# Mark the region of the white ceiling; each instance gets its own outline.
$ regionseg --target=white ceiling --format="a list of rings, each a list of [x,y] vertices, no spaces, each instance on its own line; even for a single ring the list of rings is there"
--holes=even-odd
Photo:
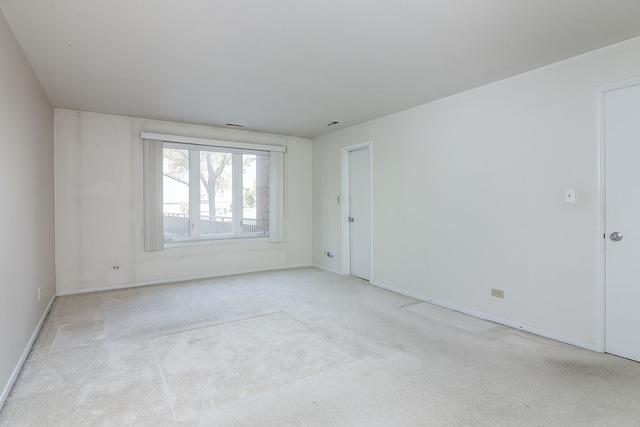
[[[2,8],[54,107],[217,126],[233,123],[244,124],[245,129],[279,134],[313,137],[418,105],[640,35],[640,0],[213,0],[0,0]],[[341,124],[327,127],[334,120]]]

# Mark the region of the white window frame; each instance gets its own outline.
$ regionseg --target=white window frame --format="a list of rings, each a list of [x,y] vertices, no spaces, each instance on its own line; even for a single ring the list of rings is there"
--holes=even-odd
[[[141,136],[144,148],[144,251],[160,251],[164,248],[219,243],[235,243],[265,241],[275,243],[283,241],[284,207],[284,155],[287,147],[227,141],[142,132]],[[163,150],[165,146],[173,148],[189,149],[191,163],[199,164],[198,147],[204,150],[220,149],[220,151],[233,153],[233,182],[240,182],[242,178],[242,156],[235,154],[269,153],[270,161],[269,204],[269,236],[267,237],[260,233],[239,233],[242,208],[242,203],[235,203],[233,209],[234,233],[201,236],[198,229],[199,219],[192,222],[194,237],[180,238],[165,242],[163,222]],[[200,212],[199,185],[190,185],[190,212]],[[200,182],[199,171],[195,168],[190,168],[190,182]],[[242,200],[242,188],[234,184],[232,191],[239,193],[233,195],[233,200]]]

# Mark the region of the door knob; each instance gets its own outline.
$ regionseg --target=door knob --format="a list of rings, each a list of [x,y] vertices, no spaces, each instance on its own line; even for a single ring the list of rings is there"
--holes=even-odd
[[[611,232],[610,239],[613,241],[619,241],[623,239],[623,234],[619,232],[613,232],[612,234]]]
[[[350,217],[348,217],[348,222],[352,223],[353,222],[355,221],[354,218]]]

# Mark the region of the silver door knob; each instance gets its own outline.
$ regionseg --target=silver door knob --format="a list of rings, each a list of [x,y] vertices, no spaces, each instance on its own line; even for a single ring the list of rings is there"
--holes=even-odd
[[[619,232],[614,232],[610,235],[610,239],[613,241],[619,241],[623,239],[623,234]]]
[[[353,222],[355,221],[354,218],[350,217],[348,217],[348,222],[352,223]]]

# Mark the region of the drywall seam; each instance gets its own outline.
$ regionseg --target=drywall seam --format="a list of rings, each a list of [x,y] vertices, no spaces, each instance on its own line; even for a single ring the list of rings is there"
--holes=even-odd
[[[300,268],[311,267],[311,264],[301,264],[284,267],[270,268],[248,270],[243,270],[233,271],[212,275],[211,274],[178,278],[137,282],[110,286],[83,289],[63,290],[58,290],[56,295],[63,296],[80,294],[98,292],[131,288],[164,284],[171,283],[176,283],[197,280],[210,279],[229,276],[244,274],[293,269]]]
[[[515,322],[510,320],[495,316],[482,312],[473,310],[445,302],[429,298],[422,295],[395,288],[376,281],[369,282],[377,287],[404,295],[442,307],[475,317],[481,319],[490,321],[538,335],[547,338],[589,350],[595,351],[595,344],[551,332]]]
[[[0,396],[0,410],[1,410],[26,360],[39,333],[50,310],[57,295],[55,293],[47,306],[36,327],[28,343],[6,384]]]

